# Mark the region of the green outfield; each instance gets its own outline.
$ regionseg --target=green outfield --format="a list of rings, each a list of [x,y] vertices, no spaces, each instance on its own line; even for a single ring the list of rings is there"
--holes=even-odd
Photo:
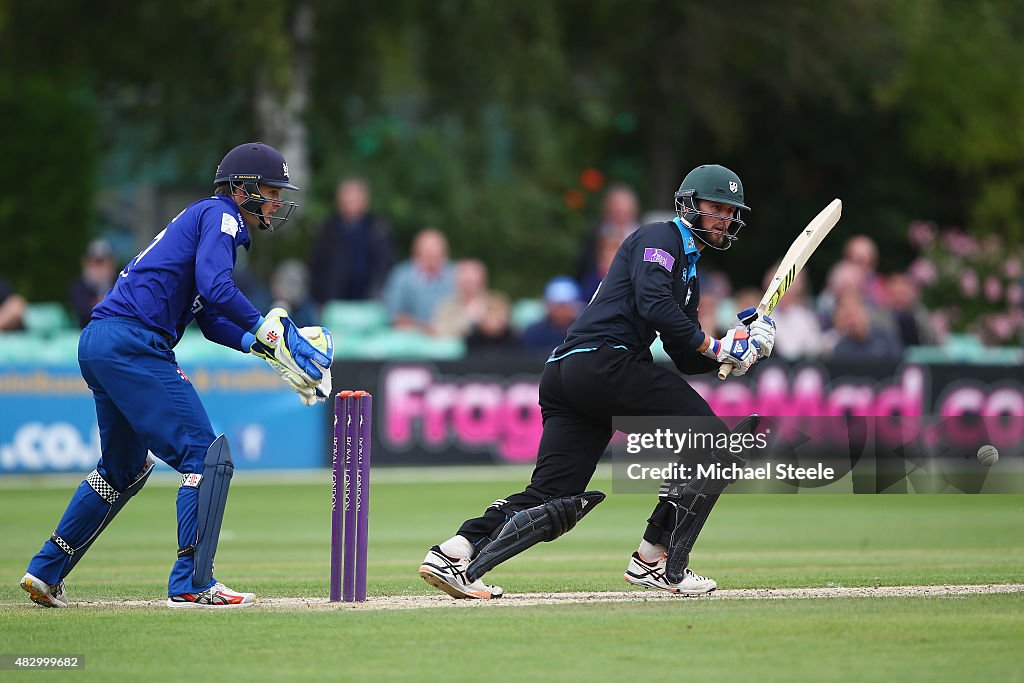
[[[119,680],[135,675],[155,680],[334,678],[344,680],[629,680],[649,676],[735,680],[960,680],[972,677],[1024,681],[1019,652],[1024,636],[1024,593],[970,596],[777,600],[681,600],[463,609],[348,610],[257,608],[220,613],[90,604],[66,610],[44,610],[29,603],[17,585],[29,557],[52,530],[74,485],[24,482],[0,488],[0,615],[0,654],[78,654],[86,656],[86,672],[0,673],[0,678]],[[726,496],[711,517],[691,560],[694,569],[717,579],[721,589],[743,588],[1024,583],[1024,496],[754,496]],[[217,564],[217,576],[230,586],[268,597],[325,597],[328,589],[330,477],[278,482],[240,472],[232,489]],[[480,478],[453,482],[433,474],[427,482],[378,471],[372,490],[369,583],[370,596],[437,594],[415,575],[424,552],[489,502],[516,489],[517,481]],[[644,496],[613,495],[566,537],[540,546],[494,570],[487,578],[511,594],[578,591],[584,594],[627,590],[621,576],[653,500]],[[121,514],[68,581],[70,600],[153,600],[165,596],[167,574],[175,552],[174,483],[164,477],[151,483]]]

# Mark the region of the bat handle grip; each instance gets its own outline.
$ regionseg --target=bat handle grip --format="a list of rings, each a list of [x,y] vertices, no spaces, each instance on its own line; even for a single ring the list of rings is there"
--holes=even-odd
[[[718,375],[719,379],[724,381],[728,377],[732,370],[734,366],[730,363],[722,363],[719,368]]]

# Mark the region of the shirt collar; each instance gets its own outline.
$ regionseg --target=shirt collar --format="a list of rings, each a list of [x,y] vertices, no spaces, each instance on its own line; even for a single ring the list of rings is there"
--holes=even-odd
[[[700,252],[697,247],[696,240],[689,228],[677,217],[672,220],[679,230],[682,238],[684,251],[691,263],[694,262],[700,257]]]

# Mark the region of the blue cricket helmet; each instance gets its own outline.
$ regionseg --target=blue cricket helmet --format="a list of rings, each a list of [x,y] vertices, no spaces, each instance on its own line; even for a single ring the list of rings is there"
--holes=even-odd
[[[215,175],[215,184],[230,182],[234,180],[249,179],[257,175],[260,183],[294,191],[301,189],[290,182],[288,166],[282,154],[274,148],[261,142],[253,142],[239,145],[228,152],[218,166]]]
[[[294,209],[298,206],[296,202],[276,200],[263,196],[259,188],[259,184],[288,190],[297,191],[301,189],[290,182],[288,166],[282,154],[274,148],[261,142],[252,142],[237,146],[228,152],[217,167],[214,180],[215,184],[228,184],[232,190],[239,186],[249,198],[239,204],[241,209],[257,218],[262,229],[273,231],[286,222]],[[265,216],[261,210],[263,204],[271,201],[282,204],[282,208],[288,209],[284,216]]]

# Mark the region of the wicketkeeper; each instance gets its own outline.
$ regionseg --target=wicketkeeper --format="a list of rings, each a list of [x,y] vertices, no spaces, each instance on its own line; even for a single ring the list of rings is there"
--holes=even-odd
[[[430,549],[418,571],[422,579],[456,598],[497,598],[503,594],[502,588],[485,584],[481,578],[492,567],[541,541],[550,541],[568,531],[605,496],[586,488],[613,434],[612,417],[652,415],[714,417],[709,405],[681,376],[654,363],[650,349],[657,333],[677,369],[685,375],[717,371],[723,362],[732,365],[732,375],[743,375],[759,359],[771,354],[776,326],[768,316],[730,331],[719,340],[705,334],[698,325],[699,288],[696,264],[704,248],[729,249],[742,227],[741,210],[748,210],[739,176],[720,165],[703,165],[688,173],[675,196],[676,219],[642,226],[623,242],[596,294],[547,361],[539,384],[543,429],[536,466],[526,490],[493,502],[480,517],[467,520],[453,537]],[[725,484],[695,479],[664,483],[638,548],[628,563],[624,578],[631,583],[683,595],[697,595],[715,590],[717,583],[688,569],[689,551]],[[706,461],[729,464],[729,454],[710,452]],[[736,429],[751,430],[757,421],[748,419]]]
[[[173,349],[187,325],[195,318],[206,339],[265,359],[310,406],[329,395],[333,344],[330,332],[318,327],[297,329],[282,308],[261,315],[231,279],[238,247],[250,249],[252,229],[272,231],[286,223],[297,203],[281,199],[282,190],[296,191],[283,156],[271,146],[256,142],[237,146],[225,156],[215,172],[215,195],[190,204],[121,272],[111,292],[96,306],[79,342],[79,362],[82,374],[94,396],[101,444],[101,457],[96,467],[78,487],[54,532],[32,559],[20,584],[37,604],[48,607],[68,606],[64,580],[115,516],[144,485],[153,468],[148,450],[182,474],[177,500],[178,548],[168,584],[168,607],[226,608],[252,606],[255,595],[232,590],[213,578],[213,566],[233,464],[225,435],[217,436],[192,384],[177,364]]]

